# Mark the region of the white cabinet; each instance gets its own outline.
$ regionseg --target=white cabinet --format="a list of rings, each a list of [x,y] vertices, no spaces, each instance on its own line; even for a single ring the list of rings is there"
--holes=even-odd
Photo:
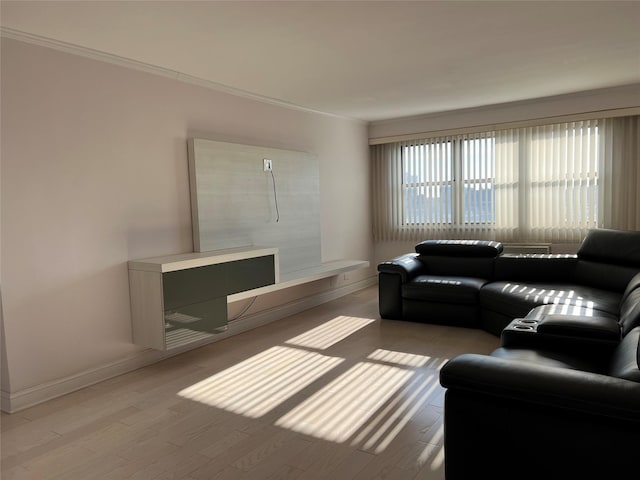
[[[207,338],[227,329],[227,297],[252,290],[275,285],[279,282],[278,249],[269,247],[246,247],[204,252],[200,252],[128,261],[133,335],[133,343],[161,350],[166,350]]]

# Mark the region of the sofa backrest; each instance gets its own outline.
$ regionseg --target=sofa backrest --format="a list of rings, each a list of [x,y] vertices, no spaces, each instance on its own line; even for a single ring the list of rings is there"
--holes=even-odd
[[[625,231],[605,229],[594,229],[589,231],[577,253],[576,275],[575,280],[581,284],[612,291],[623,292],[633,276],[640,271],[640,231]]]
[[[503,246],[500,242],[479,240],[425,240],[415,246],[415,252],[421,255],[436,255],[466,257],[495,257],[503,252]]]
[[[503,254],[495,259],[494,272],[494,280],[499,280],[560,283],[564,282],[568,283],[572,283],[575,276],[575,270],[577,262],[577,255],[565,254]]]
[[[503,245],[499,242],[476,240],[426,240],[416,245],[415,250],[418,255],[418,259],[424,264],[424,274],[436,275],[467,276],[486,279],[491,279],[493,275],[494,260],[503,250]]]

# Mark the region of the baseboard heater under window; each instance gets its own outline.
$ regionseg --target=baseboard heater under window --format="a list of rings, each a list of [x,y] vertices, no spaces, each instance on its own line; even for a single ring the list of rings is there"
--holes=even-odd
[[[551,250],[551,244],[543,243],[539,243],[535,244],[503,244],[503,253],[516,254],[549,254]]]

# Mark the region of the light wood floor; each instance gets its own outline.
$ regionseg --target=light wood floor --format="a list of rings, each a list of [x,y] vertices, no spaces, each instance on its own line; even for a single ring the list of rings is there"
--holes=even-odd
[[[186,479],[376,479],[443,479],[442,419],[444,391],[437,380],[440,367],[448,358],[464,352],[487,353],[497,347],[499,339],[483,331],[379,319],[375,286],[299,314],[189,352],[31,408],[1,417],[2,479],[63,480]]]

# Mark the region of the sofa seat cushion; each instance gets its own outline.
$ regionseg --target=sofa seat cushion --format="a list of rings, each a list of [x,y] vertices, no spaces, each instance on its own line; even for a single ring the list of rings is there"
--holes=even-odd
[[[478,295],[480,290],[487,281],[483,279],[470,277],[441,276],[429,275],[421,275],[416,277],[411,281],[402,285],[402,297],[406,299],[443,303],[474,304],[478,303]]]
[[[561,368],[577,370],[603,374],[607,374],[608,365],[604,364],[600,358],[586,358],[563,352],[557,351],[526,348],[501,347],[491,352],[490,356],[511,360],[521,361],[547,367]]]
[[[541,305],[573,305],[601,311],[616,315],[619,311],[621,293],[602,290],[595,288],[576,285],[548,283],[544,284],[511,282],[505,281],[497,281],[486,284],[480,292],[480,299],[482,308],[499,312],[513,318],[524,317],[535,307]]]

